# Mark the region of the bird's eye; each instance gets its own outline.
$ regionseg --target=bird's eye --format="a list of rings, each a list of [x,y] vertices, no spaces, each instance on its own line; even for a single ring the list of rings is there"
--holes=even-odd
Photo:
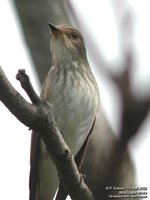
[[[75,40],[78,39],[78,35],[77,32],[72,32],[72,34],[71,34],[73,39]]]

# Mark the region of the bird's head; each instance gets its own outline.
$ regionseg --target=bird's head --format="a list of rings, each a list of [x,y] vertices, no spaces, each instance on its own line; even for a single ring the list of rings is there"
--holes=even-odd
[[[86,54],[85,45],[82,37],[80,33],[75,28],[65,25],[60,25],[56,26],[50,23],[48,23],[50,27],[51,31],[51,36],[50,47],[52,55],[53,58],[57,60],[70,60],[74,61],[78,59],[86,59]]]

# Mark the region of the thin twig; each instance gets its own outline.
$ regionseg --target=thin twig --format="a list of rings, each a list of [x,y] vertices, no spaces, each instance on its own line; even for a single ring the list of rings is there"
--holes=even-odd
[[[23,89],[25,90],[33,104],[39,105],[37,104],[41,103],[41,100],[33,88],[33,86],[32,86],[28,75],[26,74],[24,69],[20,69],[17,74],[16,77],[17,80],[21,82],[20,83]]]

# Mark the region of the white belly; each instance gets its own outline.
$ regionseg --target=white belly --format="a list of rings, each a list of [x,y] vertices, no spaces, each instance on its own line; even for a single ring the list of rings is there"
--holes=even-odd
[[[70,85],[65,83],[65,88],[61,81],[58,81],[60,82],[54,84],[48,85],[48,92],[44,98],[45,98],[51,103],[55,121],[60,131],[62,131],[64,135],[64,139],[74,155],[78,154],[77,153],[80,149],[86,138],[93,123],[94,119],[96,115],[98,104],[98,95],[97,88],[87,84],[84,79],[82,80],[78,78],[78,80],[77,78],[72,86],[72,84],[71,80],[69,80]],[[80,84],[79,80],[85,83],[81,84]]]
[[[53,111],[54,118],[59,129],[59,130],[63,132],[65,141],[71,150],[74,155],[76,155],[80,149],[86,138],[93,123],[94,119],[96,115],[99,102],[99,98],[96,86],[84,84],[83,83],[81,88],[80,79],[82,77],[77,77],[75,81],[72,86],[71,79],[71,75],[69,76],[70,80],[70,84],[63,85],[65,81],[59,77],[59,81],[53,73],[54,72],[50,70],[48,78],[51,80],[45,82],[41,93],[41,97],[45,99],[51,103]],[[55,192],[59,182],[57,177],[57,173],[54,165],[47,151],[43,142],[41,142],[40,158],[39,167],[39,180],[40,184],[39,195],[40,196],[39,200],[49,200],[53,196]],[[50,191],[46,187],[51,188]]]

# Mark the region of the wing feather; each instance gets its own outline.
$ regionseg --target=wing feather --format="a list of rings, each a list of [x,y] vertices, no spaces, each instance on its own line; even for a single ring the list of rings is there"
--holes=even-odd
[[[96,116],[93,122],[92,126],[86,139],[84,143],[78,153],[75,157],[75,161],[77,165],[79,170],[81,169],[83,163],[87,148],[90,138],[90,136],[93,130],[95,124],[96,118]],[[58,190],[57,195],[55,200],[65,200],[68,194],[67,193],[63,187],[64,186],[60,183],[59,189]]]
[[[39,152],[40,147],[39,149],[39,147],[41,138],[39,133],[38,132],[32,131],[31,144],[30,161],[30,169],[29,186],[30,192],[29,196],[29,200],[35,200],[36,195],[38,191],[37,190],[37,184],[38,172],[38,168]]]

